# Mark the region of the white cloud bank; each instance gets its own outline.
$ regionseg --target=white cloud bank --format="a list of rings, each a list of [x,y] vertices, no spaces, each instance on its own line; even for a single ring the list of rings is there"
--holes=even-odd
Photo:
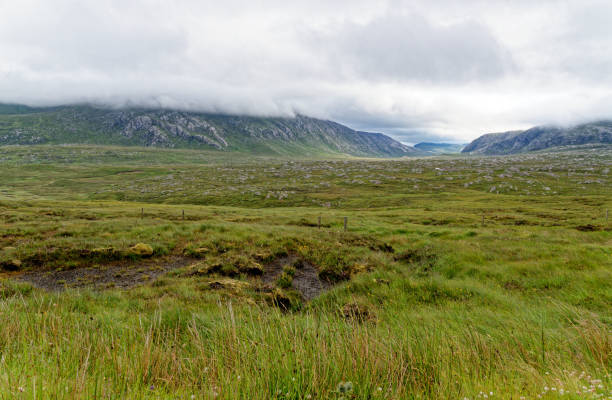
[[[612,23],[612,6],[609,1],[481,1],[477,0],[395,1],[210,1],[113,0],[101,1],[53,0],[0,0],[0,101],[44,105],[89,101],[115,105],[130,104],[156,105],[197,110],[270,115],[299,113],[338,120],[354,128],[384,132],[408,143],[426,139],[466,141],[486,132],[522,128],[545,123],[568,123],[599,118],[612,118]]]

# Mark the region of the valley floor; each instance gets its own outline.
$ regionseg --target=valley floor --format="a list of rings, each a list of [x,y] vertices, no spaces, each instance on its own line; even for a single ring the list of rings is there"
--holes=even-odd
[[[612,151],[590,151],[481,158],[469,157],[387,160],[278,160],[254,158],[238,161],[228,153],[80,146],[0,147],[0,398],[363,399],[498,399],[612,398],[612,223],[605,211],[612,208]]]

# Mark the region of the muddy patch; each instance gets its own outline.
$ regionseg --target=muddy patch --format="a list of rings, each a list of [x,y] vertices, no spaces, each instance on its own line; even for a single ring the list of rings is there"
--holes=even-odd
[[[128,288],[147,283],[170,271],[187,265],[193,262],[192,258],[178,257],[170,258],[138,260],[139,261],[117,263],[78,268],[66,270],[26,271],[13,278],[22,281],[29,282],[35,286],[49,290],[61,290],[68,288],[90,287],[97,289],[120,288]]]
[[[293,255],[288,256],[279,258],[266,265],[261,279],[266,286],[272,287],[276,286],[279,279],[286,269],[290,268],[294,270],[291,283],[291,287],[301,293],[302,297],[307,301],[313,299],[323,292],[330,289],[332,284],[320,278],[316,269],[313,265]]]

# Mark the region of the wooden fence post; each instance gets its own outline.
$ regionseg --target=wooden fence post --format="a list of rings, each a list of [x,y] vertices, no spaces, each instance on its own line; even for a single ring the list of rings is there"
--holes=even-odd
[[[185,212],[183,208],[182,213],[182,220],[185,220]]]
[[[141,219],[144,219],[144,208],[141,208]]]
[[[348,217],[344,217],[344,232],[348,231],[347,230],[347,225]]]
[[[321,216],[318,216],[318,229],[322,228],[321,227]]]

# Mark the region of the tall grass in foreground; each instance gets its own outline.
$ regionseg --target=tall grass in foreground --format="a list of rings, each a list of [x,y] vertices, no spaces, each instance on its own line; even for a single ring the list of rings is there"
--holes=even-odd
[[[24,287],[19,287],[0,303],[0,397],[5,398],[194,398],[289,399],[331,398],[386,399],[424,398],[477,398],[480,392],[496,398],[533,398],[545,391],[544,398],[555,398],[562,388],[566,398],[583,398],[584,386],[609,396],[612,346],[609,327],[586,315],[577,315],[572,310],[553,305],[513,311],[495,310],[480,306],[467,310],[463,307],[429,307],[411,311],[381,310],[374,320],[365,321],[343,316],[321,303],[302,313],[285,314],[272,308],[219,300],[200,311],[167,295],[150,304],[121,293],[68,292],[60,295],[31,293]],[[352,383],[345,394],[343,390],[342,381]]]

